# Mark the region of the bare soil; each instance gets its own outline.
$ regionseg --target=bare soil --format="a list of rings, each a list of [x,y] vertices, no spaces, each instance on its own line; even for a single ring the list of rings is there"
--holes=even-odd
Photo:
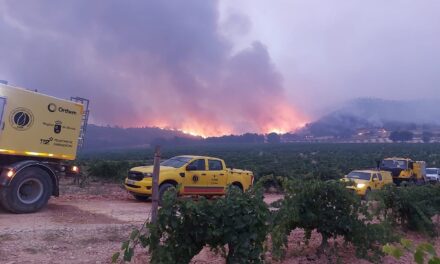
[[[14,264],[33,263],[110,263],[110,258],[113,253],[119,250],[122,241],[126,240],[132,229],[140,227],[150,213],[152,203],[135,201],[119,184],[92,183],[85,188],[80,188],[70,183],[71,180],[63,180],[61,184],[61,196],[50,200],[48,206],[40,212],[24,215],[11,214],[0,208],[0,263]],[[295,230],[289,238],[289,249],[286,260],[280,263],[329,263],[330,259],[324,256],[317,257],[316,251],[320,243],[319,234],[313,234],[309,245],[304,244],[301,230]],[[223,257],[215,254],[206,248],[193,259],[192,263],[206,263],[215,264],[225,263]],[[356,258],[353,248],[341,246],[338,255],[338,263],[370,263]],[[411,255],[407,254],[399,262],[389,257],[384,259],[384,263],[413,263]],[[139,249],[133,263],[146,263],[148,258],[143,249]],[[409,232],[408,237],[417,243],[427,240],[424,236]],[[268,193],[265,198],[268,203],[278,200],[282,196]],[[440,253],[440,240],[436,238],[435,242],[438,253]],[[271,258],[268,253],[267,259],[269,263]]]

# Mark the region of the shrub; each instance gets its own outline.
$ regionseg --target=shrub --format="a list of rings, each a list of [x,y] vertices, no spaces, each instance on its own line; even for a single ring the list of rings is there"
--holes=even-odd
[[[429,264],[440,264],[440,258],[437,256],[436,251],[433,245],[429,243],[422,243],[416,246],[413,243],[413,242],[407,239],[401,239],[400,243],[397,245],[386,244],[383,248],[383,252],[399,260],[404,254],[404,252],[412,252],[414,260],[417,264],[424,264],[426,258]]]
[[[222,252],[226,255],[226,263],[259,263],[263,262],[264,245],[268,231],[268,224],[269,210],[263,200],[262,191],[248,191],[243,193],[235,188],[229,188],[226,197],[211,201],[202,198],[198,201],[178,199],[173,191],[168,191],[165,196],[162,208],[159,210],[157,224],[147,224],[148,232],[140,235],[138,230],[132,238],[137,238],[142,242],[142,246],[147,247],[151,255],[151,263],[187,263],[206,246]],[[134,250],[134,246],[130,246],[130,240],[123,245],[124,255],[124,260],[130,260]],[[119,253],[114,255],[114,259],[119,258]]]
[[[380,255],[381,251],[377,243],[380,242],[391,240],[391,232],[386,224],[373,224],[369,223],[371,218],[365,205],[363,205],[358,197],[346,189],[344,184],[337,181],[320,181],[313,180],[309,181],[286,181],[284,185],[286,191],[284,200],[279,203],[279,209],[275,214],[272,233],[273,251],[275,257],[279,258],[283,257],[289,234],[295,229],[299,228],[305,230],[305,238],[307,242],[310,239],[312,230],[316,230],[322,237],[321,249],[328,247],[328,239],[340,236],[344,238],[345,242],[351,242],[357,249],[358,256],[366,258],[370,250],[374,251],[375,255]]]
[[[136,166],[138,164],[133,164],[126,161],[109,161],[99,160],[95,161],[89,162],[88,169],[87,171],[89,175],[97,178],[109,180],[118,181],[123,179],[127,176],[128,170],[132,167]]]
[[[418,186],[398,187],[392,185],[388,186],[378,193],[378,196],[381,202],[381,207],[384,217],[395,225],[399,225],[410,230],[419,231],[431,235],[436,235],[435,226],[432,221],[432,217],[440,212],[440,191],[438,186]]]

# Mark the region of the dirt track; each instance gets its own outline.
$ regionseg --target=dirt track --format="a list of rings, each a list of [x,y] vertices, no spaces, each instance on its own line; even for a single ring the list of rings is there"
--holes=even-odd
[[[64,195],[59,198],[52,198],[45,209],[37,213],[26,215],[19,215],[11,214],[0,209],[0,263],[108,263],[112,252],[116,251],[123,240],[127,238],[131,228],[140,226],[149,213],[151,203],[139,203],[127,195],[117,185],[95,186],[87,190],[90,194],[76,187],[68,186],[63,186]]]

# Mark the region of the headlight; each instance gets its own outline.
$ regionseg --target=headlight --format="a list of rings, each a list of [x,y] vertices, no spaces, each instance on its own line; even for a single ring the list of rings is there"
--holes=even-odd
[[[359,183],[358,185],[357,183],[357,188],[359,188],[360,189],[365,187],[365,184],[363,183]]]
[[[77,173],[79,172],[79,167],[77,166],[72,166],[71,169],[72,172]]]
[[[14,175],[14,171],[11,169],[7,172],[6,176],[9,178],[10,178]]]
[[[151,177],[152,177],[152,173],[143,173],[144,178]]]

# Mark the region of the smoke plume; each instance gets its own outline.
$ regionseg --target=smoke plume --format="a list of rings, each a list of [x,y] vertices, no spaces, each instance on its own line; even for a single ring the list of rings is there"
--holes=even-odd
[[[0,69],[1,77],[14,84],[60,97],[81,96],[91,99],[93,123],[129,126],[151,126],[166,127],[206,136],[232,133],[282,131],[291,131],[305,120],[288,102],[282,83],[282,78],[275,68],[265,45],[258,41],[238,52],[234,51],[230,40],[220,32],[218,2],[201,0],[181,1],[121,1],[111,0],[24,1],[0,0]],[[238,28],[247,28],[238,24]]]

